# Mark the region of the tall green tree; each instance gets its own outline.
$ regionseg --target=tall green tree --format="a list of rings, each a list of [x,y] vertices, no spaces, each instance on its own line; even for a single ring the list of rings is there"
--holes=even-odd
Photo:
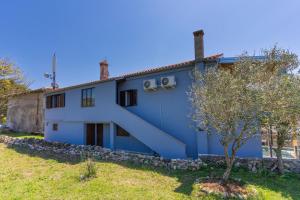
[[[0,118],[1,120],[5,118],[7,110],[7,105],[8,97],[11,95],[19,93],[28,90],[28,84],[25,80],[23,75],[20,69],[13,64],[13,63],[6,59],[1,59],[0,57]]]
[[[208,131],[208,133],[213,133],[218,135],[219,141],[223,148],[227,167],[223,175],[223,181],[227,181],[230,175],[232,167],[238,151],[248,140],[259,133],[260,102],[259,93],[257,92],[256,85],[260,69],[255,63],[258,62],[245,54],[239,58],[238,62],[228,68],[223,68],[217,65],[213,67],[209,67],[203,72],[195,71],[194,76],[194,80],[189,95],[191,101],[193,106],[192,118],[195,122],[197,127],[200,127]]]
[[[261,124],[274,127],[277,133],[277,147],[276,152],[278,160],[278,167],[280,172],[284,171],[281,152],[284,142],[292,136],[300,117],[300,99],[299,78],[290,72],[296,69],[299,63],[296,55],[288,51],[275,46],[274,48],[262,51],[262,57],[252,57],[246,54],[242,55],[234,65],[224,68],[219,66],[209,67],[203,72],[195,71],[193,84],[189,93],[193,108],[192,117],[198,127],[206,129],[208,133],[213,132],[219,136],[220,144],[223,146],[227,167],[223,177],[224,182],[228,180],[237,152],[246,142],[260,131]]]
[[[298,133],[297,128],[300,118],[300,80],[298,76],[292,73],[297,67],[299,63],[298,59],[296,55],[286,50],[275,47],[269,51],[265,51],[266,58],[264,61],[265,68],[271,68],[273,73],[269,74],[266,80],[262,85],[262,109],[264,113],[262,120],[266,123],[262,123],[263,126],[270,127],[275,130],[276,136],[276,148],[274,149],[276,154],[279,173],[284,173],[284,167],[282,157],[282,150],[286,142],[290,142],[293,136]]]

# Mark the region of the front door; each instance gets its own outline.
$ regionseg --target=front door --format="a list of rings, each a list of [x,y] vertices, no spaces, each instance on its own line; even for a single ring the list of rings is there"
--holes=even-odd
[[[89,145],[95,145],[95,124],[86,124],[86,144]]]
[[[104,147],[103,146],[103,124],[86,124],[86,145],[96,145]]]

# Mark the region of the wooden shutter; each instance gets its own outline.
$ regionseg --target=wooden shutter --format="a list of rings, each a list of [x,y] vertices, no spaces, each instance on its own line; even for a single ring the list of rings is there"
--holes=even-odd
[[[56,107],[60,107],[61,103],[61,95],[60,94],[55,96],[56,98]]]
[[[125,97],[126,99],[125,91],[121,91],[120,94],[120,104],[121,106],[125,106]]]
[[[137,105],[137,90],[132,90],[131,94],[132,92],[131,97],[131,105],[133,106]]]
[[[46,101],[46,108],[49,108],[47,109],[52,108],[52,96],[47,96]]]
[[[128,94],[129,98],[128,101],[129,99],[128,106],[133,106],[137,105],[137,90],[128,90],[127,92]]]
[[[64,93],[62,94],[61,95],[61,107],[65,107],[65,93]]]

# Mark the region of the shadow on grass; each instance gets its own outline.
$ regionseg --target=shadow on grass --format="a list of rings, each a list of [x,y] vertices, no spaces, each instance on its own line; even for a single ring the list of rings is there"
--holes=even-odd
[[[246,181],[247,184],[253,185],[265,190],[274,191],[272,192],[280,193],[283,197],[288,198],[295,199],[300,199],[300,174],[291,173],[287,173],[284,175],[280,175],[273,173],[263,174],[265,173],[251,173],[244,170],[236,170],[236,172],[233,172],[233,176],[236,177],[242,178],[242,180]]]
[[[300,174],[291,174],[280,176],[273,174],[263,175],[260,173],[252,173],[247,171],[243,169],[234,169],[232,173],[232,177],[240,178],[248,184],[253,185],[257,187],[280,193],[285,197],[295,199],[300,199]],[[99,160],[95,162],[102,163],[113,163],[132,169],[146,171],[153,171],[162,175],[172,177],[177,179],[180,184],[175,190],[175,192],[184,194],[190,196],[193,190],[193,186],[196,179],[200,177],[204,177],[208,176],[212,174],[215,176],[221,176],[224,170],[225,169],[220,168],[210,167],[205,168],[195,171],[173,170],[169,170],[164,168],[159,168],[145,165],[137,164],[130,162],[114,162]],[[8,147],[19,153],[27,155],[33,157],[39,157],[48,160],[55,160],[60,163],[77,164],[82,162],[80,156],[68,156],[61,154],[56,154],[48,152],[43,152],[33,151],[29,149],[25,148],[15,147]]]
[[[43,138],[42,134],[27,133],[25,132],[15,132],[0,130],[0,135],[3,135],[11,137],[20,138],[32,138],[43,139]]]

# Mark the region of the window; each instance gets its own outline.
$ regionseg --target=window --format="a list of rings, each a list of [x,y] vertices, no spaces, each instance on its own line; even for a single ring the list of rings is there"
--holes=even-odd
[[[115,135],[120,136],[129,136],[130,134],[125,130],[119,126],[117,125],[116,129],[117,127],[117,134]]]
[[[125,91],[120,91],[120,105],[123,106],[136,106],[137,104],[137,90],[127,90]]]
[[[95,88],[90,88],[86,89],[83,89],[82,92],[82,96],[81,103],[82,107],[93,107],[95,104],[94,89]]]
[[[58,129],[58,124],[56,123],[55,122],[52,126],[52,130],[55,131],[59,130]]]
[[[49,108],[54,108],[65,107],[65,93],[63,93],[61,94],[51,95],[46,97],[46,108],[51,109]]]

